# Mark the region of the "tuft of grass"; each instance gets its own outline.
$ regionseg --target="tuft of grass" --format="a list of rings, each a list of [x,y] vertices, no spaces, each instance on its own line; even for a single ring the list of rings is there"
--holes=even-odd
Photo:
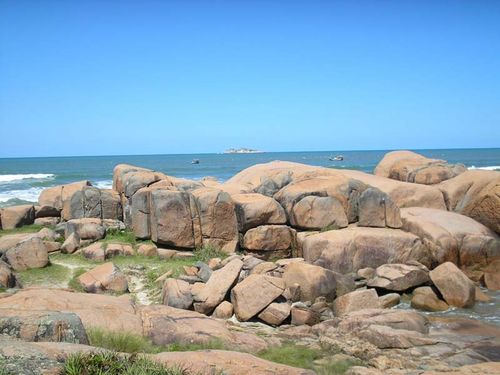
[[[70,279],[67,286],[77,292],[84,292],[84,289],[78,280],[79,276],[80,276],[84,273],[87,272],[88,269],[81,267],[74,270],[72,278]]]
[[[19,271],[17,275],[22,285],[26,287],[29,286],[44,286],[65,285],[67,281],[71,276],[71,270],[63,265],[56,264],[52,264],[48,266],[43,268],[28,269],[24,271]]]
[[[259,357],[270,361],[295,367],[313,370],[319,375],[343,375],[350,367],[361,364],[360,362],[345,360],[337,360],[331,359],[332,353],[322,349],[314,349],[291,342],[286,342],[281,346],[271,347],[257,354]]]
[[[207,245],[197,249],[193,252],[195,260],[197,261],[208,262],[210,259],[215,258],[219,258],[223,259],[227,257],[229,255],[220,249],[212,245]]]
[[[106,244],[111,243],[120,243],[129,244],[135,246],[136,244],[136,238],[134,233],[130,230],[126,230],[110,229],[106,234],[105,238],[100,242],[102,242]]]
[[[39,231],[44,228],[44,226],[36,224],[30,224],[32,225],[27,225],[20,227],[12,229],[0,229],[0,237],[5,235],[14,234],[31,233],[35,233]]]
[[[65,375],[124,375],[186,375],[187,371],[179,367],[165,367],[161,364],[155,362],[142,356],[131,356],[123,355],[113,352],[102,352],[100,353],[79,353],[69,356],[65,362],[62,374]]]

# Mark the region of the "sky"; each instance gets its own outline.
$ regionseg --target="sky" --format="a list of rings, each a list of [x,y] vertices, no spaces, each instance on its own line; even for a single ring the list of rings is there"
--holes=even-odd
[[[229,147],[249,147],[267,151],[289,151],[500,147],[500,1],[258,1],[146,1],[52,1],[0,0],[0,157],[193,153],[220,152]]]

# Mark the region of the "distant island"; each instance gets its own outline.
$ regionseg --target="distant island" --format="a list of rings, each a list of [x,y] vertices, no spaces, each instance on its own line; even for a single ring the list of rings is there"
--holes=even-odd
[[[260,153],[264,153],[264,151],[248,148],[242,148],[234,149],[236,148],[231,148],[224,151],[224,154],[247,154]]]

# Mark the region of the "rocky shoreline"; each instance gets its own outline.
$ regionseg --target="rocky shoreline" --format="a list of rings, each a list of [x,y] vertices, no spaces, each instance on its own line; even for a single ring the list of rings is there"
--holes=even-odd
[[[147,355],[161,364],[189,364],[191,373],[212,374],[215,368],[229,374],[298,374],[319,373],[376,374],[499,373],[500,328],[470,319],[429,317],[421,312],[444,311],[454,308],[469,308],[490,300],[480,289],[500,290],[500,172],[475,170],[405,151],[388,152],[372,174],[277,161],[247,168],[223,183],[209,177],[196,181],[181,179],[144,168],[122,164],[114,167],[113,189],[97,189],[86,180],[43,190],[37,205],[16,206],[0,209],[0,287],[6,290],[0,295],[0,359],[12,373],[40,374],[57,373],[70,354],[102,350],[91,345],[87,333],[95,327],[113,332],[126,332],[147,338],[155,345],[222,343],[225,350],[170,352]],[[290,343],[326,353],[307,370],[266,361],[254,355]],[[64,265],[65,257],[86,265],[77,276],[72,270],[73,283],[66,280],[63,289],[58,285],[23,285],[22,273]],[[118,258],[157,260],[158,270],[167,271],[152,278],[150,263],[119,267]],[[332,372],[320,362],[333,359],[349,363],[351,368]],[[46,227],[33,233],[20,232],[32,225]],[[410,302],[410,310],[396,308],[404,300]]]

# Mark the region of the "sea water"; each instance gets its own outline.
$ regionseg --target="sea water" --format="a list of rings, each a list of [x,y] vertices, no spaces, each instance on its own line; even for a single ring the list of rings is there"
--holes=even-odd
[[[213,176],[223,181],[251,165],[278,160],[290,161],[320,166],[344,169],[354,169],[371,173],[377,164],[387,151],[335,151],[313,152],[270,152],[254,154],[194,154],[99,156],[31,158],[0,158],[0,207],[36,202],[41,191],[48,187],[83,180],[90,180],[95,187],[110,188],[112,184],[112,172],[115,165],[125,163],[153,169],[173,176],[194,179],[199,179],[205,176]],[[415,150],[428,157],[447,160],[452,163],[462,163],[468,167],[492,170],[500,170],[500,148],[493,149],[463,149]],[[342,154],[344,159],[340,161],[333,161],[329,159]],[[198,159],[200,164],[192,164],[193,159]]]

